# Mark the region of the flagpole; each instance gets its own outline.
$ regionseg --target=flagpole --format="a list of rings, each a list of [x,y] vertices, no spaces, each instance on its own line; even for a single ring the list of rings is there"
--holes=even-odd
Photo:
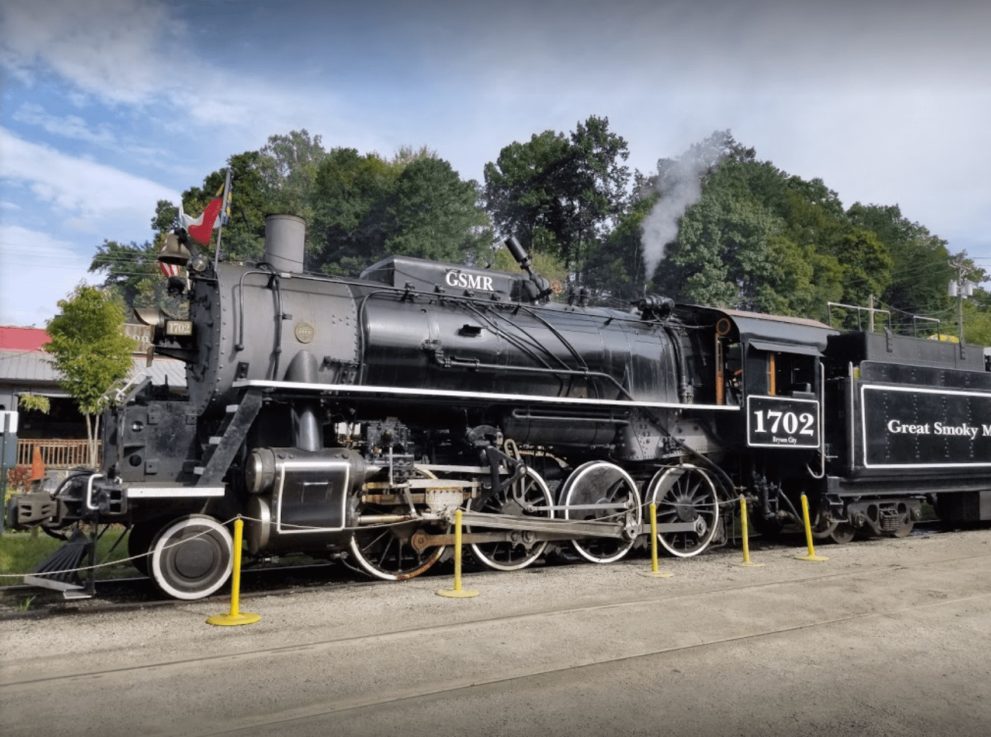
[[[220,216],[220,223],[218,228],[217,239],[214,262],[214,272],[217,273],[221,248],[222,232],[225,217],[228,209],[231,184],[231,171],[229,167],[226,173],[224,187]]]

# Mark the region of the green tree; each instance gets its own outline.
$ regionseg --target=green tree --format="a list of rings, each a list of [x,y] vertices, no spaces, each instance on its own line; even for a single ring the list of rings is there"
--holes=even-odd
[[[262,189],[261,194],[266,210],[262,215],[275,213],[295,215],[302,218],[307,224],[306,250],[311,253],[319,247],[319,240],[312,229],[316,200],[316,177],[320,164],[327,155],[319,136],[312,136],[304,129],[286,134],[270,136],[266,144],[260,151],[254,165],[257,169]],[[244,188],[243,182],[238,189]],[[262,220],[262,236],[264,226]]]
[[[667,257],[655,274],[655,282],[661,291],[684,301],[761,311],[791,314],[800,313],[813,296],[813,267],[804,250],[791,236],[786,222],[774,206],[774,198],[768,196],[768,190],[784,190],[787,183],[777,170],[754,160],[752,150],[742,148],[726,135],[718,133],[689,153],[692,160],[699,159],[702,166],[679,164],[682,177],[702,176],[702,188],[699,201],[687,209],[680,219],[677,238],[667,247]],[[663,161],[658,175],[666,178]],[[679,196],[677,188],[671,196]]]
[[[847,215],[838,196],[819,179],[806,180],[785,173],[769,162],[757,160],[755,150],[740,145],[726,132],[717,132],[677,160],[663,160],[658,164],[659,204],[673,210],[666,198],[680,198],[688,204],[678,222],[677,236],[666,248],[667,257],[654,277],[657,286],[677,299],[761,311],[824,318],[827,300],[866,304],[871,296],[879,297],[892,281],[893,260],[888,246],[874,231]],[[672,185],[693,174],[701,184],[697,203],[690,204],[691,187]]]
[[[97,438],[99,434],[99,414],[106,406],[106,394],[113,385],[127,376],[132,367],[130,355],[134,342],[123,334],[124,315],[122,305],[110,294],[93,286],[79,285],[72,294],[58,303],[60,312],[46,324],[51,340],[43,349],[52,356],[53,363],[60,376],[59,383],[73,398],[86,422],[91,467],[97,465]]]
[[[567,292],[568,270],[564,263],[555,255],[545,252],[538,252],[531,255],[531,267],[534,272],[548,280],[552,293],[551,299],[559,299]],[[520,274],[521,270],[518,264],[508,250],[501,243],[490,246],[490,252],[483,252],[482,266],[489,268],[514,274]]]
[[[103,286],[110,289],[130,308],[155,304],[164,291],[165,282],[157,262],[158,250],[153,243],[147,242],[142,245],[133,242],[126,244],[106,239],[103,244],[98,247],[89,267],[89,272],[102,272],[104,276]]]
[[[884,302],[900,311],[920,315],[938,314],[951,307],[946,287],[956,276],[950,263],[950,253],[944,240],[932,234],[923,226],[904,217],[898,206],[865,205],[855,202],[848,211],[849,218],[859,226],[872,230],[886,246],[892,259],[891,280],[881,296]]]
[[[964,301],[964,336],[966,342],[983,346],[991,346],[991,292],[981,288],[977,288],[969,299]]]
[[[630,154],[625,139],[609,130],[608,118],[591,116],[586,121],[578,123],[571,137],[571,165],[573,184],[574,217],[569,223],[567,248],[562,254],[566,262],[574,265],[583,284],[586,263],[612,229],[615,220],[625,212],[628,204],[630,171],[624,164]]]
[[[488,217],[479,204],[478,184],[473,181],[463,181],[447,161],[428,156],[413,160],[405,166],[397,178],[385,209],[386,231],[384,246],[386,253],[407,255],[437,260],[462,262],[477,259],[481,249],[493,241]]]
[[[501,150],[496,161],[487,163],[484,169],[486,203],[496,225],[504,234],[516,236],[525,248],[533,252],[549,251],[559,253],[565,249],[561,242],[567,217],[567,202],[558,194],[566,188],[566,170],[571,147],[566,135],[548,130],[532,136],[528,143],[514,142]]]
[[[385,241],[388,233],[387,214],[388,200],[403,166],[385,161],[375,153],[362,155],[354,148],[336,148],[331,150],[318,167],[315,182],[316,201],[312,229],[318,246],[311,258],[309,269],[338,275],[354,274],[385,255]]]
[[[266,183],[264,171],[267,166],[260,151],[248,151],[228,157],[228,166],[231,170],[232,184],[229,220],[223,228],[221,250],[225,260],[239,261],[260,259],[264,251],[265,216],[274,212],[271,208],[271,194]],[[201,186],[193,186],[181,194],[184,212],[193,216],[199,215],[224,186],[227,167],[208,174]],[[214,245],[207,248],[212,257]],[[216,234],[212,242],[216,244]]]
[[[362,155],[355,149],[333,148],[320,163],[315,179],[314,236],[319,245],[311,259],[310,268],[333,274],[352,275],[391,253],[458,262],[471,261],[491,239],[488,218],[479,204],[478,184],[462,180],[449,164],[426,150],[401,149],[393,160],[387,161],[375,154]]]
[[[35,411],[44,414],[49,414],[51,406],[49,397],[43,395],[39,395],[28,393],[23,393],[17,396],[17,404],[18,410],[25,411]]]
[[[833,256],[843,265],[843,301],[850,304],[867,305],[872,295],[876,297],[884,292],[891,280],[891,271],[893,262],[887,247],[874,232],[865,228],[854,227],[837,240],[820,250]]]
[[[496,225],[503,233],[516,236],[527,249],[536,252],[551,250],[564,261],[580,281],[587,262],[610,230],[615,219],[625,211],[630,174],[623,162],[629,157],[626,140],[609,130],[607,118],[592,116],[580,123],[569,136],[549,130],[532,136],[527,143],[515,142],[503,148],[495,162],[487,163],[484,170],[486,203]]]
[[[596,301],[613,303],[618,307],[642,297],[646,280],[642,241],[642,227],[643,221],[656,201],[657,194],[648,194],[635,199],[628,210],[619,217],[613,230],[605,236],[603,246],[590,255],[586,268],[586,283]]]

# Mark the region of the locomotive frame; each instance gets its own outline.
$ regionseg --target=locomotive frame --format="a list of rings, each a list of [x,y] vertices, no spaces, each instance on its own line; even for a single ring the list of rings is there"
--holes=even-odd
[[[188,266],[189,276],[172,284],[189,302],[188,318],[142,312],[155,331],[155,352],[187,362],[187,389],[183,395],[144,382],[119,393],[104,419],[104,467],[74,472],[54,491],[17,496],[6,511],[12,528],[39,526],[55,535],[73,531],[66,547],[30,580],[77,595],[85,586],[74,574],[80,559],[94,550],[88,530],[115,523],[127,524],[129,552],[165,593],[180,599],[198,599],[219,589],[229,577],[233,549],[227,521],[243,516],[251,555],[296,551],[353,561],[371,576],[398,581],[421,574],[445,557],[454,510],[464,510],[465,540],[481,563],[496,570],[519,570],[553,551],[601,564],[619,560],[644,539],[643,505],[658,504],[659,542],[672,556],[691,557],[726,538],[725,523],[744,494],[764,532],[797,518],[797,495],[809,493],[819,536],[847,542],[856,533],[907,535],[927,499],[951,522],[991,520],[991,373],[973,348],[889,334],[842,333],[816,321],[643,299],[630,312],[588,306],[580,293],[562,304],[548,302],[549,289],[516,241],[506,243],[523,270],[519,275],[396,256],[386,259],[351,280],[303,273],[304,224],[297,217],[271,216],[266,223],[266,256],[259,264],[216,264],[189,254],[180,230],[160,258]]]

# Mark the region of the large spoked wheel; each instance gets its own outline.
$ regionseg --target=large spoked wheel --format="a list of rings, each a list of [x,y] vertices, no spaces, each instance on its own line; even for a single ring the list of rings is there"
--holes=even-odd
[[[171,522],[162,529],[152,546],[149,561],[150,574],[155,583],[165,593],[180,600],[196,600],[213,594],[228,580],[232,569],[233,549],[231,535],[219,521],[206,515],[191,515]]]
[[[499,514],[508,516],[553,518],[553,498],[547,485],[537,472],[528,467],[524,476],[505,491],[488,498],[476,511]],[[514,540],[472,544],[471,547],[476,557],[485,565],[496,570],[511,571],[523,569],[539,559],[547,546],[547,541],[539,542],[533,540],[533,536],[521,531]],[[546,509],[527,511],[526,506],[542,507]],[[469,501],[468,509],[472,508]]]
[[[715,535],[719,519],[719,506],[716,488],[709,476],[701,469],[688,463],[659,471],[650,482],[646,495],[647,501],[657,505],[657,525],[675,523],[689,527],[672,532],[658,532],[658,540],[665,550],[677,557],[692,557],[706,549]]]
[[[401,581],[411,579],[424,573],[440,560],[445,550],[443,546],[418,550],[412,544],[412,538],[416,531],[423,527],[423,523],[415,520],[408,523],[393,525],[372,526],[353,532],[350,543],[351,554],[363,570],[372,577],[389,581]],[[370,515],[395,513],[395,508],[366,505],[362,505],[361,512]],[[417,473],[422,477],[437,478],[432,472],[417,468]]]
[[[636,484],[626,471],[612,463],[600,461],[592,461],[579,466],[566,481],[562,490],[563,505],[568,507],[564,512],[564,519],[606,522],[624,522],[628,529],[623,538],[593,537],[572,541],[572,545],[581,556],[593,563],[608,563],[616,561],[625,556],[634,545],[642,518],[641,498]],[[581,508],[592,504],[605,506],[597,509]]]

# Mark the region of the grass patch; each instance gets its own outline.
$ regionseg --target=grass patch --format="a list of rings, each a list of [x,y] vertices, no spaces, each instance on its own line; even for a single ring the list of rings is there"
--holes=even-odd
[[[38,531],[5,531],[0,537],[0,575],[30,573],[59,548],[64,543]],[[116,547],[108,559],[108,553],[124,528],[114,524],[97,543],[96,564],[119,560],[128,557],[126,536]],[[97,569],[96,574],[97,579],[113,578],[133,574],[134,570],[130,562],[126,562]],[[0,581],[0,585],[8,585],[20,583],[18,578],[2,577]],[[88,565],[88,559],[84,559],[79,565]]]

